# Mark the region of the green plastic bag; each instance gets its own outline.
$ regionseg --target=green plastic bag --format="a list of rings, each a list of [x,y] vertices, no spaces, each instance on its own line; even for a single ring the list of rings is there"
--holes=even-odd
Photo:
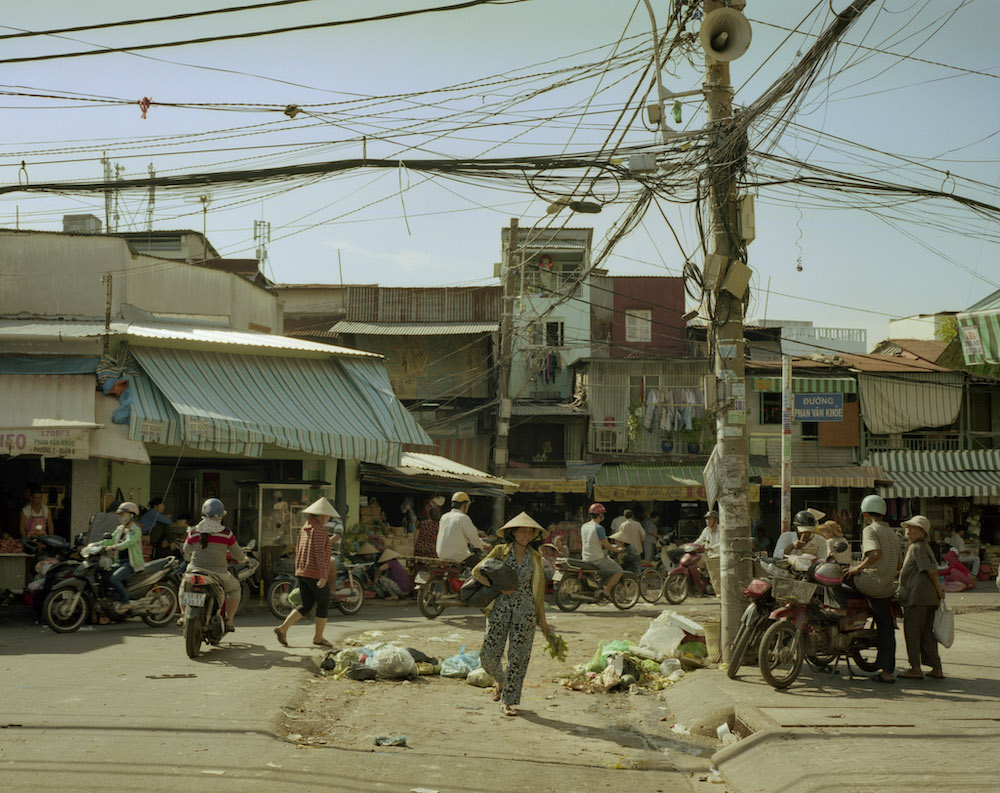
[[[706,658],[708,654],[706,643],[695,641],[680,644],[678,648],[679,652],[697,657],[698,658]]]
[[[603,671],[607,664],[607,659],[609,655],[627,652],[632,643],[627,640],[623,640],[609,641],[601,640],[594,656],[587,668],[588,671],[599,673]]]

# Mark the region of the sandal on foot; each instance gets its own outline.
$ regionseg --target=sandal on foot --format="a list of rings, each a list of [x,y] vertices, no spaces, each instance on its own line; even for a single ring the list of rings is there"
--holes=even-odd
[[[920,672],[916,672],[908,670],[901,672],[897,673],[896,678],[912,679],[923,679],[924,675]]]
[[[505,716],[512,717],[518,715],[514,707],[509,705],[502,705],[501,708],[502,714]]]
[[[501,697],[502,693],[502,686],[494,686],[493,690],[491,694],[493,701],[499,701]]]
[[[274,631],[278,641],[282,646],[288,646],[286,635],[279,628],[275,628]]]
[[[334,646],[324,638],[320,640],[314,640],[312,645],[326,648],[331,648]]]
[[[943,672],[937,671],[937,672],[933,671],[925,675],[930,678],[937,679],[945,679]]]

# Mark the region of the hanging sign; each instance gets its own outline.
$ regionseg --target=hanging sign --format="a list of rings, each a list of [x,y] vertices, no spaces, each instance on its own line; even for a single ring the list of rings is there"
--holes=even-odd
[[[843,394],[837,393],[826,393],[824,394],[795,394],[793,408],[794,420],[801,422],[840,422],[844,420]]]

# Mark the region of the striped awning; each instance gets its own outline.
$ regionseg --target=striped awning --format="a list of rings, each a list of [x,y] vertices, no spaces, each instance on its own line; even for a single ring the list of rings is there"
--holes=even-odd
[[[394,396],[382,359],[359,358],[296,358],[143,347],[132,347],[132,352],[147,377],[134,377],[135,391],[129,437],[149,442],[157,442],[244,456],[260,456],[265,444],[327,457],[355,459],[391,466],[399,465],[403,445],[432,446],[432,441]]]
[[[1000,450],[913,451],[900,450],[871,453],[866,461],[884,468],[892,481],[892,485],[880,486],[877,491],[884,497],[945,497],[1000,496]]]
[[[840,466],[800,468],[793,467],[791,486],[796,487],[851,487],[872,489],[880,482],[884,483],[893,481],[882,468],[875,466],[851,466]],[[772,469],[767,475],[761,477],[761,484],[767,486],[781,486],[780,469]]]
[[[801,394],[816,393],[857,393],[857,380],[850,377],[833,378],[829,377],[793,377],[791,385],[793,393]],[[782,377],[754,377],[750,376],[748,380],[753,391],[760,392],[782,392]]]
[[[968,309],[956,315],[958,333],[966,363],[970,365],[981,364],[1000,364],[1000,291],[997,291]]]

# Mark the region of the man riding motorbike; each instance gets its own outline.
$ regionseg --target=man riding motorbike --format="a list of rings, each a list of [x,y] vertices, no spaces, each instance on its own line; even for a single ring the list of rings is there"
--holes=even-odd
[[[601,523],[607,513],[605,507],[599,503],[593,503],[588,510],[590,520],[581,527],[582,552],[581,557],[583,561],[592,562],[596,567],[598,572],[605,581],[602,594],[610,600],[612,592],[622,576],[622,568],[607,552],[618,552],[623,549],[608,538],[606,531]]]
[[[471,499],[465,492],[459,491],[453,494],[451,500],[451,511],[444,515],[440,520],[436,544],[436,551],[439,559],[458,562],[466,566],[476,565],[482,558],[482,552],[489,549],[479,536],[478,531],[467,513],[471,504]],[[470,546],[476,550],[470,551]]]
[[[236,577],[229,572],[227,554],[231,554],[236,563],[245,563],[247,558],[231,530],[222,525],[221,520],[227,513],[222,502],[215,497],[205,501],[202,507],[202,520],[195,526],[188,529],[183,554],[188,563],[188,572],[205,572],[219,581],[225,593],[226,631],[231,632],[235,630],[233,619],[240,603],[240,584]]]
[[[130,603],[129,594],[124,584],[127,579],[144,568],[144,561],[142,553],[142,538],[141,529],[137,521],[140,511],[134,502],[123,502],[117,507],[116,514],[120,516],[122,523],[113,531],[110,539],[102,540],[100,544],[118,552],[118,565],[110,575],[109,583],[119,596],[119,604],[115,607],[120,611],[124,611]]]

